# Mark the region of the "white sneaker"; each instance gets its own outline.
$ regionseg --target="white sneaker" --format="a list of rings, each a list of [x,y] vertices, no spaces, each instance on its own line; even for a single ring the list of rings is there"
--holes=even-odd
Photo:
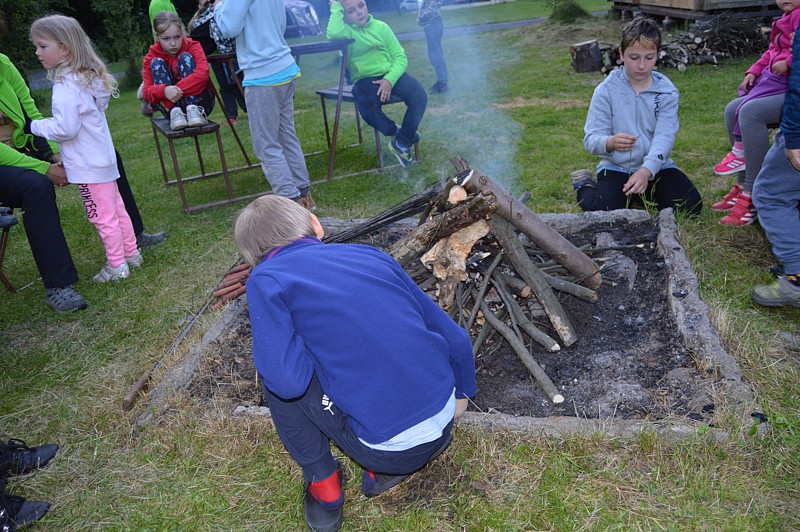
[[[137,268],[141,266],[143,262],[143,258],[141,252],[137,251],[134,255],[124,258],[129,268]]]
[[[205,112],[203,108],[196,105],[188,105],[186,109],[186,115],[188,122],[188,127],[199,127],[204,125],[208,123]]]
[[[119,267],[111,267],[107,262],[97,275],[93,276],[93,281],[99,283],[118,280],[126,278],[130,276],[130,270],[127,262],[123,262]]]
[[[187,121],[187,117],[184,113],[179,107],[176,106],[171,109],[170,115],[170,128],[175,131],[181,130],[187,127],[188,123]]]

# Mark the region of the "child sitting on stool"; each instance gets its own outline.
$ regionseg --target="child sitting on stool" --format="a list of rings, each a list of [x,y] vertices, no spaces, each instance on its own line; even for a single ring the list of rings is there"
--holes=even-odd
[[[252,329],[253,356],[277,432],[292,458],[301,466],[305,479],[304,512],[310,530],[338,530],[342,523],[344,497],[342,468],[331,452],[331,440],[364,469],[361,490],[369,498],[389,489],[436,457],[450,444],[453,421],[465,412],[468,398],[476,394],[475,366],[469,336],[411,279],[394,259],[371,246],[356,244],[322,244],[323,229],[316,216],[288,198],[269,194],[254,201],[240,213],[235,226],[236,241],[247,263],[254,267],[247,282],[247,299]]]
[[[143,91],[143,98],[170,120],[170,128],[177,131],[189,127],[198,127],[207,124],[206,114],[212,111],[215,101],[209,86],[209,75],[208,64],[202,46],[197,42],[185,36],[185,30],[177,14],[167,11],[162,11],[156,15],[153,21],[153,29],[156,35],[157,42],[151,46],[143,62],[142,74],[144,86]]]
[[[427,94],[419,82],[406,72],[408,62],[404,51],[391,28],[385,23],[368,14],[367,6],[364,0],[332,0],[330,17],[327,29],[327,39],[356,39],[348,47],[348,69],[353,81],[352,93],[359,112],[368,124],[386,136],[394,137],[389,144],[389,149],[403,166],[414,163],[410,148],[419,142],[418,128],[427,106]],[[406,104],[407,109],[401,127],[384,114],[381,108],[394,95]]]

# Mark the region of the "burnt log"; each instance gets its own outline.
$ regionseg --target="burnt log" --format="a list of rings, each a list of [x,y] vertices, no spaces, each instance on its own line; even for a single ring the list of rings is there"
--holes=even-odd
[[[507,190],[490,178],[473,169],[461,184],[470,192],[474,193],[493,194],[497,199],[498,208],[497,213],[516,227],[538,246],[549,253],[551,257],[560,263],[580,282],[592,289],[598,289],[602,280],[598,267],[595,262],[560,234],[549,226],[531,210],[519,201]]]
[[[531,287],[537,299],[542,305],[552,325],[565,345],[569,346],[577,341],[577,336],[570,322],[569,318],[542,274],[530,259],[522,244],[508,221],[498,214],[493,214],[489,221],[489,225],[495,237],[500,243],[509,259],[522,279]]]
[[[389,253],[404,267],[415,257],[426,250],[434,240],[444,238],[479,220],[488,218],[498,207],[496,199],[493,195],[478,194],[470,199],[443,213],[432,218],[415,229],[409,234],[397,241]]]

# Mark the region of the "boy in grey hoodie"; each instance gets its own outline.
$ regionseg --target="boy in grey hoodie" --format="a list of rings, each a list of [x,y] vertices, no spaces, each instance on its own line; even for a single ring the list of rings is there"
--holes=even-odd
[[[661,43],[660,29],[652,19],[638,18],[624,26],[621,47],[623,66],[612,72],[594,91],[585,125],[584,147],[589,153],[601,156],[596,179],[577,172],[573,175],[573,186],[576,190],[578,202],[584,211],[630,208],[632,198],[639,196],[646,202],[655,204],[658,210],[669,207],[692,214],[698,214],[703,206],[699,193],[687,176],[676,167],[670,156],[678,126],[678,91],[669,79],[661,73],[653,72]]]

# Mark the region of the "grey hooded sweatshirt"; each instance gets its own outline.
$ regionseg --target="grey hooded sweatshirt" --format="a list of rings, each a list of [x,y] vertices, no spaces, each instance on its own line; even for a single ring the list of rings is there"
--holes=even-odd
[[[603,157],[597,167],[598,172],[604,169],[633,173],[645,166],[651,173],[651,180],[664,168],[675,167],[670,155],[679,126],[677,113],[679,92],[670,80],[659,72],[652,72],[653,80],[651,87],[637,94],[631,85],[623,66],[610,73],[594,92],[585,124],[584,146],[589,153]],[[618,133],[624,133],[638,137],[631,151],[606,151],[606,138]]]

